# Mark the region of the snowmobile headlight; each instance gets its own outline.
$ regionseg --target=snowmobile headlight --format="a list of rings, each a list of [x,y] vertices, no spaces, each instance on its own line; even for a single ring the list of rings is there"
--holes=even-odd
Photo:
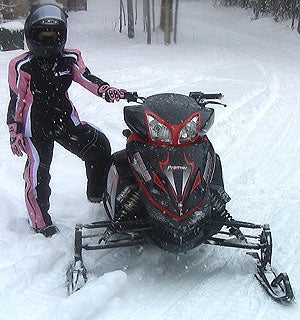
[[[162,142],[166,142],[171,143],[172,141],[172,135],[170,130],[163,124],[151,115],[147,115],[148,122],[149,126],[150,136],[151,134],[151,139],[154,140]]]
[[[194,117],[181,129],[179,136],[179,143],[182,143],[192,141],[196,138],[198,134],[199,122],[199,117],[198,115]]]

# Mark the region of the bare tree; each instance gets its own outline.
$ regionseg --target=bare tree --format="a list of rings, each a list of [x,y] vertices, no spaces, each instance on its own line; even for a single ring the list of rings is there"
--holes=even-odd
[[[179,4],[179,0],[161,0],[161,6],[160,27],[164,34],[164,43],[167,45],[171,43],[171,32],[174,31],[174,41],[176,44],[177,38],[178,10]],[[128,36],[130,38],[134,38],[135,34],[135,25],[137,21],[137,15],[138,11],[137,0],[135,0],[135,18],[134,15],[134,9],[133,0],[127,0],[127,7],[125,9],[124,1],[120,0],[120,13],[119,18],[120,26],[119,31],[122,32],[124,24],[126,26],[126,21],[125,13],[127,8],[127,12]],[[151,45],[152,39],[152,31],[155,31],[155,0],[143,0],[143,25],[147,35],[147,43]],[[173,2],[175,5],[175,11],[173,15]]]
[[[123,0],[120,0],[120,8],[119,23],[119,32],[121,33],[123,29],[123,19],[124,21],[124,25],[126,25],[125,10]]]
[[[134,38],[135,34],[134,27],[134,17],[133,4],[133,0],[127,0],[127,4],[128,22],[128,37],[130,38]]]
[[[155,5],[154,0],[152,0],[152,23],[153,31],[155,31]]]
[[[179,4],[179,0],[176,0],[175,9],[175,14],[174,29],[174,43],[177,43],[177,33],[178,17],[178,12]]]
[[[171,43],[171,38],[172,20],[172,8],[173,0],[164,0],[164,8],[162,8],[163,15],[164,29],[164,43],[167,45]]]
[[[167,28],[171,30],[172,30],[172,26],[173,22],[172,20],[172,16],[173,0],[162,0],[161,3],[161,9],[160,24],[160,29],[164,31],[166,26],[166,22],[165,20],[167,15],[168,20],[169,18],[169,22]]]
[[[147,44],[151,44],[151,19],[150,4],[150,0],[144,0],[143,3],[144,4],[143,7],[144,15],[143,13],[144,20],[144,24],[147,35]]]

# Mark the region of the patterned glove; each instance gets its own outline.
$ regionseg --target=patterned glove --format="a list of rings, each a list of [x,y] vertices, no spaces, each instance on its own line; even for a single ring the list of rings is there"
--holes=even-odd
[[[103,84],[98,90],[99,95],[105,94],[104,95],[104,97],[107,102],[113,102],[117,101],[117,103],[120,99],[124,99],[124,95],[127,91],[123,89],[119,89],[112,87],[111,87],[107,84]]]
[[[10,137],[10,141],[11,149],[14,155],[16,155],[20,157],[23,156],[23,152],[25,152],[25,143],[23,135],[21,132],[22,124],[17,122],[15,122],[8,125]]]

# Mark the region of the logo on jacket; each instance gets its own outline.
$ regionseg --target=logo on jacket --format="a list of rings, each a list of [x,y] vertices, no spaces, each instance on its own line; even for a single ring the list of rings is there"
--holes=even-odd
[[[70,75],[71,73],[71,71],[70,70],[67,70],[63,71],[59,71],[58,74],[60,76]]]

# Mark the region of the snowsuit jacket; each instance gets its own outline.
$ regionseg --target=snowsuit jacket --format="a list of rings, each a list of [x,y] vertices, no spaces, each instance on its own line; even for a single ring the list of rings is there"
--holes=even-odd
[[[7,124],[17,122],[23,124],[22,133],[27,137],[31,137],[33,128],[45,120],[49,123],[49,119],[58,120],[62,117],[70,120],[77,126],[80,122],[78,114],[69,97],[67,91],[73,81],[78,83],[96,95],[100,95],[98,90],[101,85],[108,84],[97,77],[92,75],[82,59],[80,51],[65,49],[60,60],[46,64],[44,59],[35,57],[30,53],[23,54],[11,60],[9,67],[9,71],[8,78],[10,90],[10,99],[7,116]],[[57,108],[52,108],[54,104]]]

